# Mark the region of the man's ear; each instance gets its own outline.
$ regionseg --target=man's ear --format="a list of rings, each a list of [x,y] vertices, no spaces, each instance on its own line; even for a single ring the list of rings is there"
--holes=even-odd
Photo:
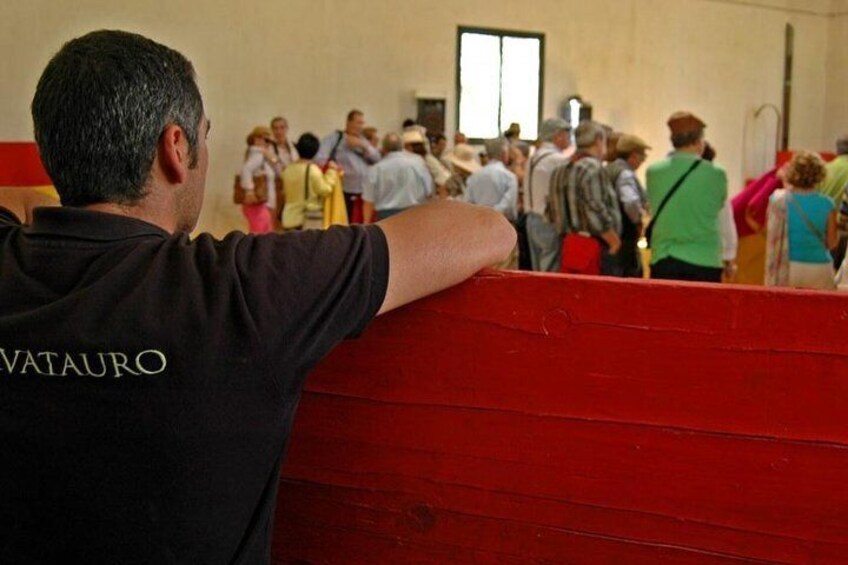
[[[190,160],[189,149],[189,143],[182,128],[175,124],[168,124],[161,135],[157,148],[159,164],[168,181],[174,184],[182,184],[187,180]]]

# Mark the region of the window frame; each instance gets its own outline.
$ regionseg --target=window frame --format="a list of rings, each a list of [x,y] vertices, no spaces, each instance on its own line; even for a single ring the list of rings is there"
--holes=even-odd
[[[496,36],[500,38],[501,68],[501,76],[503,63],[503,37],[531,38],[539,40],[539,74],[538,113],[537,122],[541,126],[543,113],[545,78],[545,34],[540,32],[517,31],[494,28],[486,28],[471,26],[458,26],[456,38],[455,75],[455,131],[462,131],[460,127],[461,77],[461,57],[462,35],[467,33]],[[498,131],[502,134],[500,127],[501,112],[503,107],[502,98],[503,85],[501,80],[499,96],[498,119]],[[468,137],[468,144],[482,144],[485,139]],[[531,138],[522,138],[522,141],[535,141],[537,132],[533,132]]]

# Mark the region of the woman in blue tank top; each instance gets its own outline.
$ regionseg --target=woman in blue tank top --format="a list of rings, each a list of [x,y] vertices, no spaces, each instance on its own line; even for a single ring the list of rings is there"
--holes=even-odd
[[[775,192],[770,201],[769,210],[769,243],[772,259],[780,264],[777,254],[782,252],[788,261],[788,276],[779,281],[772,281],[772,284],[795,287],[831,290],[835,289],[832,259],[829,250],[836,246],[838,238],[834,203],[830,198],[816,191],[816,187],[824,180],[826,173],[823,161],[815,153],[801,152],[793,157],[782,177],[788,189]]]

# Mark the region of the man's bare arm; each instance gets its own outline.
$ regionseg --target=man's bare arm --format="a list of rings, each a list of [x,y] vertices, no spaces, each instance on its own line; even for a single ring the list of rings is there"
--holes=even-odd
[[[491,209],[459,202],[437,201],[413,209],[378,223],[385,233],[389,250],[389,278],[386,296],[379,313],[383,313],[461,282],[480,270],[504,260],[515,246],[516,231],[503,215]]]

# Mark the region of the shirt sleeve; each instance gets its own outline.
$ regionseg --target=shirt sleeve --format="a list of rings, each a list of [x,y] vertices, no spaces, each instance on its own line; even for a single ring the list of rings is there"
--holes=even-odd
[[[466,182],[466,187],[463,196],[463,201],[468,203],[475,204],[474,191],[475,180],[472,175]]]
[[[600,167],[595,167],[587,171],[583,181],[586,183],[586,208],[594,215],[598,218],[600,226],[600,232],[604,232],[610,230],[615,229],[613,217],[607,206],[605,205],[603,196],[606,191],[606,186],[610,181],[604,169]]]
[[[310,167],[310,191],[319,198],[323,198],[324,197],[332,192],[332,187],[336,180],[337,172],[329,168],[323,175],[317,167]]]
[[[333,227],[329,229],[243,237],[237,244],[235,259],[241,291],[241,298],[250,312],[258,337],[270,363],[306,372],[343,339],[358,336],[379,311],[386,294],[389,268],[388,248],[385,236],[378,225],[367,226]]]
[[[422,183],[428,196],[432,196],[434,192],[434,180],[429,172],[426,167],[422,166],[420,167],[416,166],[415,170],[417,175]],[[447,181],[450,177],[441,184],[442,186],[447,184]]]
[[[381,158],[379,151],[374,147],[363,137],[362,139],[365,141],[364,150],[363,156],[368,163],[373,164],[378,162]]]
[[[321,140],[317,154],[314,156],[313,161],[320,166],[324,166],[327,162],[330,150],[331,149],[329,136]]]
[[[363,191],[362,196],[363,200],[373,203],[375,203],[375,195],[378,172],[377,168],[373,167],[369,169],[369,170],[363,186]]]
[[[432,180],[437,186],[444,186],[450,176],[450,174],[444,166],[432,155],[428,155],[425,161],[426,167],[428,170]]]
[[[630,220],[635,224],[640,224],[642,221],[642,217],[645,212],[642,205],[642,197],[640,189],[636,181],[635,172],[628,170],[624,170],[618,176],[616,180],[616,190],[625,212]]]
[[[722,244],[722,259],[725,261],[733,261],[736,259],[738,247],[738,236],[733,216],[732,208],[729,201],[726,201],[720,213],[720,229]]]
[[[251,152],[241,168],[240,181],[241,187],[246,190],[254,190],[254,185],[253,176],[258,170],[265,174],[262,170],[262,165],[265,157],[259,152]]]
[[[493,207],[498,211],[505,215],[508,219],[514,219],[516,214],[518,190],[518,184],[516,175],[513,172],[506,176],[506,189],[499,202]]]

